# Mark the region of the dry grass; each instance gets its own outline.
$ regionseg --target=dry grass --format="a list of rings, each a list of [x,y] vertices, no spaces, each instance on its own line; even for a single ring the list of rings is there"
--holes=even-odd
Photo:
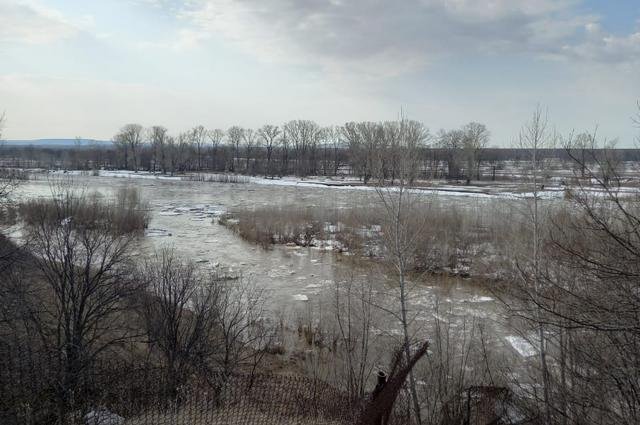
[[[503,201],[480,203],[464,208],[453,207],[449,204],[434,200],[419,204],[412,213],[407,225],[410,229],[408,233],[416,236],[414,243],[412,266],[415,271],[461,275],[489,275],[505,269],[505,264],[513,259],[513,249],[529,238],[530,228],[520,206]],[[259,245],[267,249],[276,244],[293,244],[304,247],[332,247],[334,251],[355,253],[367,257],[384,257],[384,235],[390,233],[381,208],[375,206],[359,209],[337,208],[313,208],[270,206],[251,209],[233,211],[219,219],[219,223],[234,231],[245,240]]]
[[[118,190],[113,200],[105,200],[95,193],[89,195],[68,191],[60,193],[49,199],[32,199],[17,205],[18,217],[28,226],[37,226],[43,224],[58,224],[72,220],[74,225],[90,228],[107,228],[118,234],[125,234],[142,232],[148,225],[150,218],[147,205],[143,202],[137,189],[126,187]]]
[[[219,223],[233,230],[243,239],[260,245],[266,249],[275,244],[293,244],[304,247],[313,246],[333,246],[337,251],[346,250],[355,251],[363,247],[367,239],[367,230],[359,224],[367,221],[357,215],[354,210],[346,209],[290,208],[280,206],[258,208],[251,210],[241,210],[233,212],[219,219]]]

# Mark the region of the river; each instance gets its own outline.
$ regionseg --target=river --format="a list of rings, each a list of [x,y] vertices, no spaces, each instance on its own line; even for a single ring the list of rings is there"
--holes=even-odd
[[[320,301],[325,294],[323,290],[353,272],[352,261],[342,261],[343,254],[311,248],[276,246],[268,250],[244,241],[225,227],[215,223],[215,216],[229,210],[262,206],[292,206],[317,208],[366,207],[378,201],[374,191],[298,184],[294,185],[270,184],[195,182],[176,179],[130,178],[78,175],[73,178],[75,185],[110,197],[118,188],[132,185],[138,188],[151,210],[149,230],[136,246],[139,255],[145,256],[162,247],[173,247],[183,258],[195,261],[203,267],[223,268],[235,272],[241,272],[244,277],[264,286],[270,293],[269,305],[272,310],[285,311],[299,310]],[[449,323],[452,328],[464,326],[472,322],[482,322],[492,339],[491,345],[499,351],[522,357],[531,357],[527,344],[512,335],[503,306],[485,288],[466,279],[455,279],[444,286],[435,278],[427,278],[415,285],[410,302],[417,323],[425,322],[422,332],[428,335],[434,317]],[[17,200],[51,196],[50,182],[45,179],[27,181],[20,185],[13,197]],[[453,208],[486,208],[486,204],[503,201],[478,197],[444,196]],[[381,273],[372,259],[365,270],[355,270],[359,275],[368,278]],[[397,333],[398,325],[390,322],[384,332]]]

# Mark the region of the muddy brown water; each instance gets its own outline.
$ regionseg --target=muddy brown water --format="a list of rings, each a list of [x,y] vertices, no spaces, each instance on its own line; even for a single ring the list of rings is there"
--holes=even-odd
[[[241,272],[243,276],[267,288],[270,295],[269,307],[273,311],[306,311],[316,303],[320,303],[334,280],[341,280],[354,272],[351,261],[343,261],[342,254],[317,249],[279,246],[266,250],[243,240],[223,226],[215,224],[215,216],[229,210],[262,206],[287,206],[319,208],[339,208],[366,207],[378,201],[375,192],[341,188],[273,185],[248,183],[237,184],[154,179],[74,176],[74,185],[109,196],[121,187],[136,186],[150,206],[151,220],[147,234],[139,242],[136,249],[140,255],[148,255],[161,247],[173,247],[183,258],[195,261],[203,267],[223,268],[232,272]],[[482,321],[494,338],[492,345],[502,348],[513,355],[517,354],[505,338],[511,334],[503,307],[487,290],[464,279],[457,279],[447,285],[441,285],[427,280],[414,288],[410,304],[417,325],[426,335],[435,317],[444,320],[453,328],[465,326],[473,321]],[[51,196],[50,182],[44,180],[35,180],[22,183],[14,195],[16,200]],[[443,202],[450,202],[453,208],[485,208],[488,202],[507,202],[458,196],[449,198],[445,196]],[[366,270],[356,270],[356,274],[364,278],[369,278],[377,273],[375,264],[370,264]],[[381,331],[393,336],[398,334],[399,326],[391,321]],[[434,311],[437,302],[439,311]]]

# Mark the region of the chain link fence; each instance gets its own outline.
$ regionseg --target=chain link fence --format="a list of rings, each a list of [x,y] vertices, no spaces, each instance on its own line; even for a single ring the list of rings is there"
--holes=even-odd
[[[291,424],[355,424],[360,407],[360,402],[354,402],[343,392],[321,381],[299,376],[234,373],[228,374],[220,371],[192,372],[182,380],[183,384],[175,386],[170,385],[166,368],[155,365],[120,361],[99,361],[79,371],[66,371],[56,367],[57,358],[28,350],[15,351],[0,351],[0,425],[38,425],[42,424],[87,425],[165,425],[244,424],[248,425]],[[401,423],[395,420],[390,423]]]

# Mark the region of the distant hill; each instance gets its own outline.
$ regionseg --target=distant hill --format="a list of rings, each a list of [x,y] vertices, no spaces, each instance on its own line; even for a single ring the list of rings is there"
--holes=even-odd
[[[2,142],[7,146],[26,147],[26,146],[43,147],[68,148],[79,147],[94,147],[92,146],[109,147],[113,144],[111,141],[98,140],[92,139],[74,139],[43,139],[21,140],[6,140]]]

